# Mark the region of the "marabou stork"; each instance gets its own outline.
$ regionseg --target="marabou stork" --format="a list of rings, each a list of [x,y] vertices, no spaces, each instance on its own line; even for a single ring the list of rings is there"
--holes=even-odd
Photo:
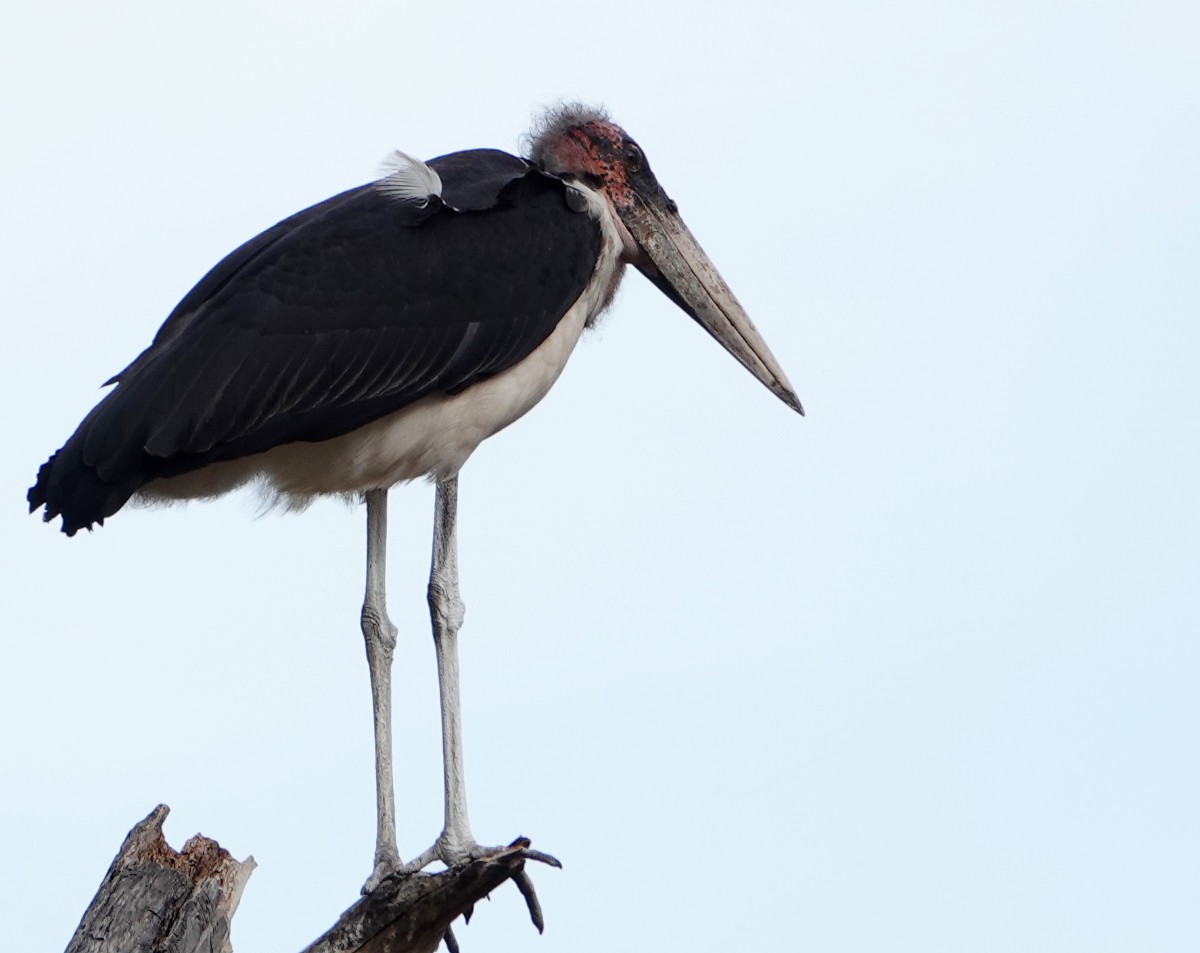
[[[289,507],[329,494],[365,499],[367,515],[367,577],[362,619],[372,686],[376,743],[377,845],[368,890],[391,872],[418,870],[438,858],[450,865],[485,853],[470,831],[463,783],[456,638],[464,614],[456,575],[457,474],[476,446],[528,412],[555,383],[578,339],[610,303],[626,264],[632,264],[793,410],[804,413],[784,373],[735,297],[683,223],[637,144],[601,110],[574,104],[551,109],[533,128],[524,159],[492,149],[467,150],[422,162],[398,152],[386,177],[328,199],[271,227],[221,260],[179,303],[146,349],[106,384],[116,384],[40,471],[27,500],[70,535],[103,522],[133,497],[152,501],[210,498],[255,481]],[[428,595],[437,654],[443,730],[445,825],[431,849],[403,865],[396,846],[391,760],[390,669],[395,633],[383,603],[387,489],[423,475],[437,482],[433,553]]]

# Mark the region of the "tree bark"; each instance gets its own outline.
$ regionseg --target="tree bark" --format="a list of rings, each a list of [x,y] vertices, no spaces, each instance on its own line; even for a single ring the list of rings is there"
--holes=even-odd
[[[160,804],[130,831],[67,948],[67,953],[233,953],[229,940],[230,923],[246,881],[256,865],[251,857],[240,863],[214,841],[199,835],[188,840],[180,853],[166,845],[161,828],[170,808]]]
[[[252,857],[240,863],[214,841],[197,834],[178,853],[166,844],[161,828],[170,809],[161,804],[129,832],[65,953],[231,953],[230,926],[244,887],[255,865]],[[301,953],[433,953],[444,939],[452,953],[458,949],[449,925],[459,916],[470,917],[474,904],[511,878],[525,897],[534,923],[541,931],[541,913],[524,869],[529,843],[523,838],[491,855],[436,873],[389,878],[350,906],[329,931],[305,948]]]

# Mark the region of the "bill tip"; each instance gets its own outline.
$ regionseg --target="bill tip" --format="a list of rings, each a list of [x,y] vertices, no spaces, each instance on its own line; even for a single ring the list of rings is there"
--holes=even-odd
[[[785,387],[775,392],[785,404],[802,416],[805,416],[805,411],[799,399],[791,389]]]

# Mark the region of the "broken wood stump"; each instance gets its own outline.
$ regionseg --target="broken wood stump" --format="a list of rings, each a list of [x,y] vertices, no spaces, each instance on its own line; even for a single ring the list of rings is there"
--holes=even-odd
[[[213,840],[197,835],[187,841],[182,852],[175,851],[165,841],[161,827],[170,809],[161,803],[129,832],[67,948],[67,953],[231,953],[228,931],[242,891],[255,865],[252,858],[239,863]]]
[[[214,841],[199,834],[189,839],[179,853],[166,844],[161,828],[170,808],[161,804],[130,831],[67,948],[66,953],[232,953],[229,928],[245,885],[256,865],[252,857],[240,863]],[[304,949],[303,953],[433,953],[444,939],[452,953],[458,949],[449,925],[460,916],[470,917],[474,904],[511,878],[525,896],[534,924],[541,930],[541,913],[524,868],[530,842],[522,837],[507,848],[438,873],[390,877],[351,905],[327,932]]]

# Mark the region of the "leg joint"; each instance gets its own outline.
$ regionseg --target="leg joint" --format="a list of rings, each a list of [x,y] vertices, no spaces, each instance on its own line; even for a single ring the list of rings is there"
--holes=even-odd
[[[368,602],[363,605],[361,615],[361,627],[369,648],[374,647],[381,648],[390,655],[394,649],[397,639],[397,629],[388,617],[384,609]]]
[[[465,606],[455,587],[435,578],[431,578],[427,595],[431,618],[436,628],[456,633],[461,627],[465,617]]]

